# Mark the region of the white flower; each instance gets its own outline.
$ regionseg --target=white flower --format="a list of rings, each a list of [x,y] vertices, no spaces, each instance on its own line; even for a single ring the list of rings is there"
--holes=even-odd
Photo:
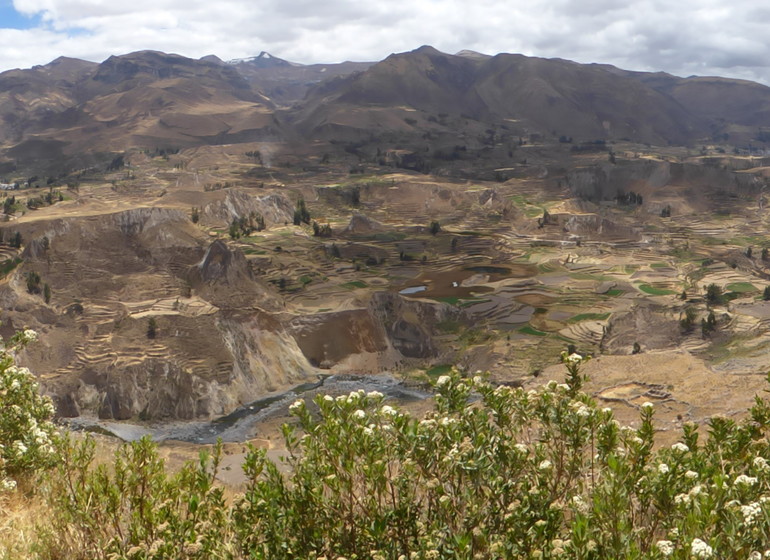
[[[670,556],[674,551],[674,545],[672,541],[665,540],[661,540],[656,543],[656,547],[660,553],[664,556]]]
[[[23,454],[27,452],[27,448],[25,444],[23,442],[19,441],[15,441],[14,443],[14,447],[17,451],[19,454]]]
[[[762,559],[762,555],[760,552],[756,551],[752,551],[748,558],[748,560],[760,560]]]
[[[371,436],[373,433],[373,429],[370,427],[365,427],[363,430],[364,434],[368,436]]]
[[[552,463],[548,460],[544,460],[539,464],[538,468],[541,470],[548,470],[552,467]]]
[[[23,337],[25,341],[30,343],[33,342],[37,341],[38,337],[38,336],[37,332],[31,329],[27,329],[23,331]]]
[[[761,507],[759,503],[754,502],[747,505],[744,505],[740,507],[746,525],[753,525],[757,517],[761,515]]]
[[[557,385],[557,388],[564,391],[568,391],[569,389],[569,385],[562,383],[561,383]]]
[[[691,544],[691,554],[697,558],[710,558],[713,553],[712,547],[702,540],[698,538],[694,538]]]
[[[572,506],[578,511],[584,514],[588,512],[589,508],[588,504],[586,503],[580,495],[575,495],[571,500]]]
[[[689,452],[689,448],[686,444],[679,442],[676,443],[672,445],[672,450],[683,453]]]
[[[528,449],[526,445],[519,443],[518,443],[514,445],[514,449],[519,453],[526,455],[528,453]]]
[[[689,494],[681,493],[683,494],[677,494],[674,498],[674,500],[675,504],[680,505],[684,504],[685,505],[689,505],[690,501],[690,497]]]
[[[670,472],[669,466],[665,463],[660,463],[657,468],[658,472],[661,474],[666,474]]]
[[[754,467],[759,470],[766,473],[770,469],[770,465],[763,457],[759,456],[754,458],[753,463]]]
[[[381,392],[377,391],[372,391],[368,393],[367,394],[367,398],[372,399],[382,399],[384,396]]]
[[[388,405],[386,405],[381,408],[381,412],[383,415],[390,416],[396,416],[398,415],[398,411]]]
[[[612,409],[609,407],[604,407],[603,409],[602,407],[602,412],[606,414],[608,414],[612,412]]]
[[[583,356],[577,353],[572,353],[567,357],[565,361],[572,364],[581,362],[583,360]]]
[[[6,491],[10,492],[16,488],[16,481],[12,479],[5,479],[1,481],[0,482],[0,490],[2,491]]]
[[[698,478],[698,473],[694,471],[690,470],[689,470],[684,473],[684,476],[688,479],[693,480]]]
[[[438,387],[442,387],[450,382],[451,377],[447,375],[443,375],[438,378],[436,385]]]
[[[649,409],[650,410],[654,408],[654,406],[651,402],[647,401],[641,405],[641,408],[647,410]]]
[[[582,405],[577,409],[576,414],[578,417],[585,418],[590,417],[591,413],[591,411],[587,406],[583,405]]]
[[[334,402],[334,398],[333,397],[329,395],[325,395],[324,397],[324,401],[329,402]]]
[[[289,406],[289,412],[294,413],[301,409],[304,405],[305,404],[303,400],[299,399],[295,401]]]
[[[364,410],[358,409],[353,413],[353,417],[360,420],[366,418],[366,414]]]
[[[735,478],[735,485],[742,485],[751,486],[757,483],[758,479],[756,477],[752,477],[742,474]]]
[[[689,495],[693,497],[697,496],[698,495],[702,492],[703,487],[700,485],[696,485],[690,490]]]

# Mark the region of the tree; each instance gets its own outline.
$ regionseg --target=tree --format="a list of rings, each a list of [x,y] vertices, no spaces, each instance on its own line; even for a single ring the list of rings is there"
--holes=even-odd
[[[706,319],[702,319],[701,323],[702,333],[704,337],[709,335],[716,329],[717,323],[714,313],[711,311]]]
[[[39,273],[32,271],[27,274],[26,283],[27,289],[30,294],[38,294],[41,292],[40,283],[41,279]]]
[[[320,225],[314,220],[312,226],[313,228],[314,236],[319,237],[331,237],[333,233],[332,229],[330,224],[326,223],[322,225]]]
[[[3,205],[3,212],[6,214],[13,214],[15,211],[15,207],[16,201],[15,196],[11,196],[4,199]]]
[[[441,231],[441,227],[439,222],[437,221],[431,221],[429,228],[430,229],[430,233],[435,236],[436,235]]]
[[[233,239],[238,239],[241,235],[241,231],[237,219],[234,219],[231,223],[229,227],[229,236]]]
[[[51,295],[51,289],[48,283],[45,283],[43,289],[43,294],[44,300],[46,304],[50,303]]]
[[[192,207],[191,214],[191,221],[195,224],[199,223],[200,215],[198,207]]]
[[[158,328],[156,319],[153,317],[151,317],[148,322],[147,331],[147,339],[155,339],[157,335],[157,330]]]
[[[766,286],[764,289],[763,294],[763,300],[768,301],[770,301],[770,286]]]
[[[685,315],[680,320],[680,326],[683,332],[686,333],[690,332],[692,330],[695,320],[697,314],[695,309],[692,307],[686,307],[685,310]]]
[[[713,283],[712,283],[707,286],[706,291],[706,299],[709,304],[718,304],[722,303],[723,297],[723,291],[721,287]]]
[[[22,244],[22,237],[21,233],[17,231],[18,232],[15,232],[11,239],[9,243],[11,247],[20,248]]]
[[[301,223],[310,224],[311,216],[307,208],[303,197],[301,195],[297,202],[293,218],[294,225],[300,225]]]

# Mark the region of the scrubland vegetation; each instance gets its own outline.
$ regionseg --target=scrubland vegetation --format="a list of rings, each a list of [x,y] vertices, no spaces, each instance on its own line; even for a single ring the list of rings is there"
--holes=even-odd
[[[642,404],[637,428],[619,425],[609,408],[602,409],[582,390],[584,357],[564,354],[566,382],[529,390],[488,384],[480,374],[468,379],[455,370],[437,379],[434,409],[419,418],[383,402],[383,394],[362,391],[295,402],[290,409],[295,421],[283,428],[288,454],[282,465],[269,460],[263,450],[251,449],[243,466],[248,482],[235,492],[217,481],[222,445],[175,472],[168,471],[154,443],[147,438],[120,446],[109,462],[95,464],[95,440],[56,432],[50,420],[53,410],[50,400],[39,396],[31,374],[14,364],[14,354],[35,335],[29,330],[7,341],[0,365],[0,427],[3,487],[0,502],[8,514],[0,535],[3,558],[83,559],[392,558],[759,558],[768,556],[770,492],[770,404],[758,397],[742,422],[715,416],[703,427],[688,424],[672,447],[655,446],[654,405]],[[18,515],[25,508],[35,514]]]

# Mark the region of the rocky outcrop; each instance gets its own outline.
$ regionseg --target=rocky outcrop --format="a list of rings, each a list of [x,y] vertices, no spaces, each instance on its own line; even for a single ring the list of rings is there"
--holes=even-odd
[[[405,357],[410,358],[426,358],[435,357],[441,350],[434,340],[437,333],[436,324],[446,320],[462,320],[464,317],[462,312],[456,308],[445,304],[403,298],[395,292],[379,292],[373,295],[369,305],[371,316],[383,327],[392,347]]]
[[[237,250],[232,251],[223,240],[217,240],[209,246],[203,258],[191,272],[191,278],[195,283],[220,284],[235,287],[242,283],[253,281],[253,276],[243,253]]]
[[[254,196],[239,190],[229,189],[223,200],[210,203],[204,207],[201,213],[202,222],[209,225],[227,226],[234,220],[240,218],[247,218],[253,213],[263,217],[267,226],[279,224],[291,223],[293,219],[294,205],[285,195],[272,193],[264,196]]]
[[[385,229],[383,225],[377,221],[358,212],[353,214],[349,223],[343,231],[344,234],[359,235],[367,235],[383,231]]]
[[[352,355],[358,354],[382,352],[388,348],[388,342],[384,328],[374,321],[368,309],[350,310],[297,317],[290,321],[288,327],[306,358],[314,365],[327,369]]]
[[[229,309],[258,307],[265,310],[270,309],[274,310],[279,308],[279,301],[263,283],[255,277],[243,253],[239,249],[231,250],[223,240],[217,240],[209,246],[200,262],[190,268],[187,277],[190,286],[205,299],[218,307]]]

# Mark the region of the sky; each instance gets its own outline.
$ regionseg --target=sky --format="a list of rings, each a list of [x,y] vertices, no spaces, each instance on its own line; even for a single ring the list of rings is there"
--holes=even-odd
[[[679,76],[714,75],[754,80],[770,85],[770,3],[753,0],[638,0],[632,3],[622,0],[411,0],[407,3],[359,0],[0,0],[0,71],[48,63],[61,55],[99,62],[110,56],[148,49],[198,58],[212,53],[225,60],[254,56],[265,50],[275,56],[299,63],[328,63],[346,60],[374,61],[427,44],[449,54],[468,49],[488,54],[507,53],[611,64],[628,70],[665,71]]]

